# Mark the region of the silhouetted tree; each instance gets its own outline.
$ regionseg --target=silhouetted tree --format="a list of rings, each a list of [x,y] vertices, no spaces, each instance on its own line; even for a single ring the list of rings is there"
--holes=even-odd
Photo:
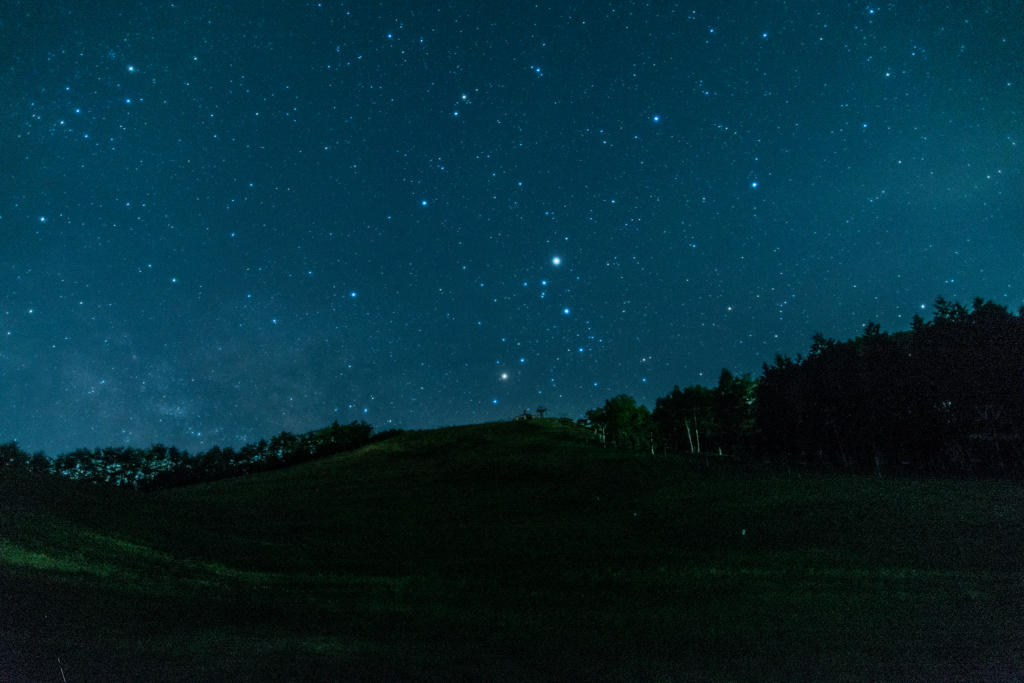
[[[677,385],[667,396],[657,399],[652,417],[665,443],[675,451],[699,452],[702,447],[709,447],[715,431],[715,396],[712,390],[699,385],[692,385],[681,391]]]
[[[52,461],[42,452],[40,451],[33,454],[30,459],[28,465],[29,470],[36,473],[50,473],[51,471]]]
[[[754,428],[754,413],[753,408],[755,384],[749,373],[735,377],[727,368],[721,371],[718,385],[712,393],[714,422],[715,428],[714,437],[716,450],[734,455],[739,454],[747,445]]]
[[[607,400],[604,407],[588,411],[584,425],[594,429],[615,443],[619,448],[637,449],[645,447],[649,444],[651,431],[655,428],[649,411],[644,405],[638,406],[633,397],[623,394]]]
[[[720,452],[732,455],[749,449],[755,428],[755,417],[753,408],[755,383],[750,374],[735,376],[727,369],[722,369],[717,388],[711,389],[698,385],[691,386],[681,391],[677,385],[667,396],[657,399],[652,418],[663,442],[676,451],[703,452]]]
[[[782,461],[789,456],[815,465],[839,467],[857,472],[973,473],[995,475],[1024,474],[1024,434],[1024,322],[996,303],[976,298],[971,309],[938,298],[931,322],[915,316],[908,332],[884,333],[878,324],[869,321],[860,337],[839,344],[816,333],[807,359],[778,358],[773,366],[765,365],[755,390],[757,421],[764,447]]]
[[[0,467],[7,467],[24,468],[28,465],[29,459],[29,455],[19,447],[16,442],[12,441],[11,442],[0,444]]]

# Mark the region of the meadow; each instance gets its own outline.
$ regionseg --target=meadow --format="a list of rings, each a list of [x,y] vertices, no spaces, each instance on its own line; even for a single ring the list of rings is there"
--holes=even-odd
[[[1024,681],[1024,543],[1021,538],[1024,507],[1020,484],[1005,481],[860,477],[751,471],[727,459],[640,455],[586,444],[576,427],[548,419],[411,432],[347,453],[282,470],[146,494],[14,471],[0,469],[0,681],[378,681]]]

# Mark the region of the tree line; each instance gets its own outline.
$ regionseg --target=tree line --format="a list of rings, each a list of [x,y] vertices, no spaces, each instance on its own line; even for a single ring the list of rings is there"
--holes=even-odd
[[[644,452],[717,454],[786,468],[794,466],[859,473],[1024,476],[1024,306],[1015,314],[995,302],[975,299],[971,309],[938,297],[931,321],[915,316],[908,331],[889,333],[869,321],[861,335],[842,343],[816,332],[807,356],[777,356],[772,364],[764,363],[760,377],[722,370],[716,387],[690,386],[657,399],[653,412],[627,394],[613,397],[578,421],[603,445]],[[215,447],[193,456],[173,447],[80,449],[51,460],[42,453],[27,454],[14,442],[0,444],[0,464],[86,481],[153,490],[280,468],[354,449],[402,430],[392,430],[374,435],[372,426],[364,422],[333,425],[299,435],[287,433],[236,449]]]
[[[145,491],[151,491],[281,468],[355,449],[389,437],[402,430],[389,430],[374,435],[372,425],[362,421],[341,425],[336,421],[327,427],[297,435],[285,431],[270,439],[246,445],[237,450],[215,446],[207,451],[192,455],[185,451],[155,443],[147,449],[127,447],[115,447],[75,450],[52,459],[40,452],[30,455],[13,442],[0,444],[0,466],[15,467],[64,477],[73,480],[129,487]]]
[[[997,303],[976,298],[971,308],[937,298],[932,321],[915,316],[910,330],[891,334],[869,321],[862,334],[843,343],[816,333],[807,356],[777,356],[772,364],[765,363],[759,378],[722,371],[717,388],[691,386],[658,399],[652,412],[628,395],[617,395],[579,421],[602,443],[651,452],[722,453],[754,462],[860,473],[973,475],[1021,477],[1024,470],[1024,306],[1016,315]]]
[[[578,423],[591,430],[599,443],[637,451],[733,455],[747,452],[753,444],[751,440],[755,431],[754,392],[756,384],[749,373],[738,376],[723,368],[716,388],[694,385],[681,390],[677,385],[666,397],[657,398],[653,412],[643,405],[638,405],[633,397],[625,394],[608,399],[603,407],[590,410]]]

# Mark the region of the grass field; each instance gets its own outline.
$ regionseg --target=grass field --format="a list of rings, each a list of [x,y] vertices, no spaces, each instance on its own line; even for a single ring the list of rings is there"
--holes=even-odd
[[[752,474],[719,463],[619,453],[581,444],[573,428],[550,419],[410,432],[355,452],[279,471],[146,495],[0,470],[0,681],[92,681],[351,681],[356,680],[491,681],[1024,681],[1024,540],[1024,499],[1017,483]]]

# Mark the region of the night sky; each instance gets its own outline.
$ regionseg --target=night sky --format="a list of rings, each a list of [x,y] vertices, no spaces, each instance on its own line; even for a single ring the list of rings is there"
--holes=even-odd
[[[873,320],[889,331],[906,330],[914,313],[930,318],[934,299],[990,298],[1015,310],[1024,302],[1024,7],[1018,0],[958,3],[724,2],[681,3],[365,2],[161,2],[4,0],[0,22],[0,438],[53,456],[79,447],[173,445],[193,451],[362,419],[385,430],[504,420],[539,405],[574,419],[621,392],[651,406],[677,384],[715,386],[721,369],[759,374],[762,362],[806,351],[815,330],[844,341]]]

